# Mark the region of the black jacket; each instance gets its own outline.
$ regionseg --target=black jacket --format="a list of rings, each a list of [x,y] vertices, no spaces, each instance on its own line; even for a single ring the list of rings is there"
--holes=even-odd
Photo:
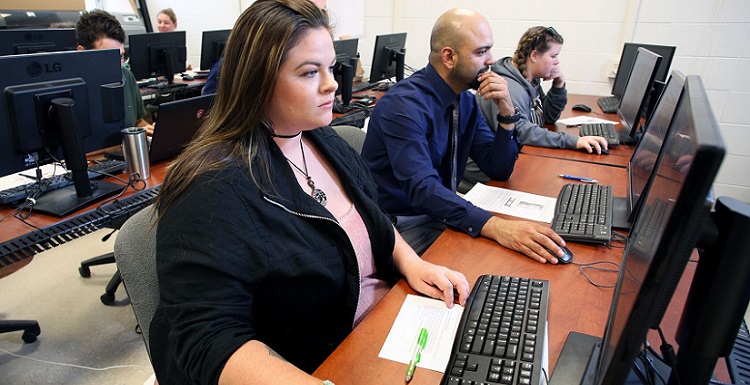
[[[150,329],[150,342],[153,365],[160,384],[216,384],[226,361],[237,349],[249,340],[260,340],[302,370],[312,373],[351,331],[360,289],[359,271],[353,248],[345,232],[330,213],[303,191],[278,147],[271,146],[271,173],[275,186],[264,186],[274,194],[263,194],[252,180],[248,169],[240,164],[200,176],[172,205],[159,223],[157,234],[157,263],[161,300]],[[369,232],[378,274],[392,284],[398,279],[391,256],[395,239],[390,219],[377,207],[375,186],[359,155],[330,128],[322,128],[306,133],[338,174],[347,193],[358,209]]]

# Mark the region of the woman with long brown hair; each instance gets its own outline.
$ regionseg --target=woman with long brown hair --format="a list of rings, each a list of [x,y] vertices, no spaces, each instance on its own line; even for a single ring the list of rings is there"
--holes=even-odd
[[[229,37],[214,107],[196,139],[171,165],[156,204],[158,210],[157,253],[160,303],[150,328],[151,357],[160,384],[322,384],[311,374],[401,276],[417,291],[453,305],[455,289],[461,304],[468,298],[469,286],[463,274],[422,261],[396,232],[389,218],[378,208],[375,185],[357,152],[328,126],[331,120],[333,100],[337,86],[332,71],[335,57],[327,14],[307,0],[257,0],[240,16]]]

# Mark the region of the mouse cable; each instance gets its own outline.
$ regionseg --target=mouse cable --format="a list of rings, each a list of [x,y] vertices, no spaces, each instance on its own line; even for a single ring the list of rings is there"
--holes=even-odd
[[[596,282],[590,277],[586,271],[586,269],[590,269],[595,270],[602,272],[610,272],[619,273],[620,265],[614,262],[608,261],[600,261],[588,263],[580,263],[573,261],[571,263],[579,267],[581,273],[593,286],[601,288],[614,288],[616,284],[601,284]],[[597,265],[613,265],[617,267],[616,269],[611,268],[607,267],[601,267]]]
[[[627,243],[627,241],[628,237],[621,233],[616,231],[612,231],[612,239],[604,245],[607,247],[611,249],[620,248],[624,248]],[[612,242],[621,242],[624,244],[621,246],[612,244],[614,243]]]

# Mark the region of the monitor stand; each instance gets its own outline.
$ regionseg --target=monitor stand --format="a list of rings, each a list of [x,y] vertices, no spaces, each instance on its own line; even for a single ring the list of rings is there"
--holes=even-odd
[[[620,129],[616,131],[621,144],[633,146],[637,145],[640,139],[641,134],[642,133],[638,132],[631,136],[629,131],[624,129]]]
[[[596,385],[595,371],[597,366],[596,362],[600,356],[601,348],[601,338],[577,332],[571,331],[567,338],[549,382],[549,385]],[[648,356],[653,364],[656,371],[666,380],[670,378],[671,369],[648,352]],[[635,372],[631,369],[624,383],[626,385],[644,385]]]
[[[630,213],[628,201],[627,197],[613,197],[613,220],[612,227],[618,229],[630,230],[631,224],[629,221]]]
[[[78,197],[76,190],[74,185],[68,186],[43,193],[36,201],[33,207],[33,211],[61,217],[63,217],[94,202],[121,191],[127,186],[121,184],[117,184],[101,181],[91,182],[91,196],[85,197]]]
[[[596,365],[589,365],[592,358],[598,357],[601,343],[601,338],[577,332],[571,331],[568,335],[549,382],[549,385],[569,385],[589,383],[593,383],[593,379],[588,382],[584,382],[584,375],[587,374],[587,367]]]

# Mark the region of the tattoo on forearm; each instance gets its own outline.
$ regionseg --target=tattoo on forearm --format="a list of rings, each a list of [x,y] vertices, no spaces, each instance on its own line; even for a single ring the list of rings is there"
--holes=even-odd
[[[271,348],[267,345],[264,345],[268,351],[269,355],[273,357],[277,358],[283,361],[288,362],[286,359],[276,352]]]

